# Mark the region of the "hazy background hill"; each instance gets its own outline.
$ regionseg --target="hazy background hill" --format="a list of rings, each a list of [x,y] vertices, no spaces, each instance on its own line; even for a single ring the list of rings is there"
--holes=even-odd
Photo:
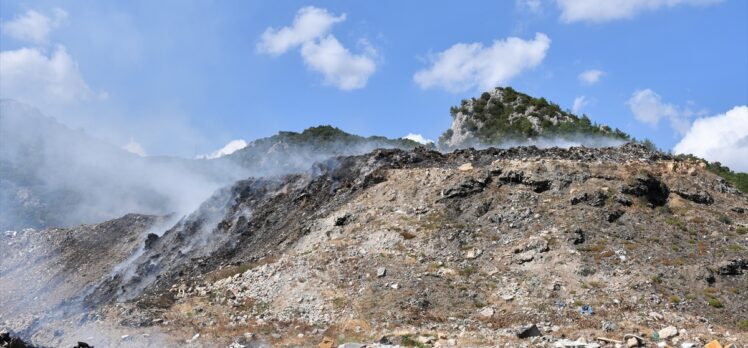
[[[216,189],[250,176],[279,175],[307,170],[313,162],[334,156],[366,153],[376,148],[411,148],[420,145],[413,141],[401,139],[394,140],[381,137],[363,137],[352,135],[330,126],[312,127],[301,133],[281,132],[277,135],[253,141],[245,148],[218,159],[186,159],[171,157],[140,157],[92,137],[82,131],[69,129],[52,118],[45,116],[32,106],[8,99],[0,101],[0,229],[15,229],[29,227],[58,227],[103,221],[134,212],[151,214],[184,213],[192,211]]]

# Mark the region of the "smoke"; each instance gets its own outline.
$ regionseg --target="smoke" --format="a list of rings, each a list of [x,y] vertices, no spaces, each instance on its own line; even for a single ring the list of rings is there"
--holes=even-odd
[[[193,210],[215,190],[247,174],[240,168],[224,162],[207,165],[203,162],[163,157],[141,157],[89,136],[83,132],[71,130],[27,105],[4,99],[0,104],[0,164],[3,174],[0,180],[0,229],[53,226],[59,227],[103,221],[130,213],[165,214],[173,212],[185,213]]]
[[[602,136],[594,136],[578,134],[564,137],[560,137],[550,138],[546,137],[532,138],[520,141],[514,140],[510,140],[499,143],[494,147],[503,148],[508,148],[520,146],[535,146],[539,148],[551,148],[555,147],[562,148],[578,147],[580,146],[593,148],[610,147],[616,147],[622,145],[628,141],[625,140]]]
[[[459,146],[453,147],[442,146],[439,150],[446,152],[461,148],[466,148],[470,147],[478,149],[483,149],[491,147],[506,149],[507,148],[523,146],[534,146],[540,148],[551,148],[556,147],[561,148],[580,147],[580,146],[592,148],[615,147],[625,144],[627,140],[597,135],[577,134],[573,134],[560,137],[541,137],[522,139],[509,139],[495,143],[488,144],[480,142],[474,139],[468,139],[462,142]]]

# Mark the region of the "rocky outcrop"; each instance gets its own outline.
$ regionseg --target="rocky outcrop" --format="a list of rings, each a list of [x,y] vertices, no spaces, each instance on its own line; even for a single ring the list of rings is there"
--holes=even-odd
[[[528,143],[528,139],[546,138],[561,139],[591,146],[604,144],[621,143],[630,137],[619,130],[611,130],[608,126],[594,124],[585,116],[580,117],[560,109],[558,105],[549,102],[542,98],[535,98],[516,91],[509,87],[504,88],[498,87],[483,93],[480,97],[463,100],[459,107],[452,107],[451,112],[453,120],[451,126],[439,139],[440,146],[447,149],[504,145],[516,143]],[[547,142],[537,142],[542,145]]]

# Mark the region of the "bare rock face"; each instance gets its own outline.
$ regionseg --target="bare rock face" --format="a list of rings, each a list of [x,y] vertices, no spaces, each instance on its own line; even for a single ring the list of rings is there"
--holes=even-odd
[[[41,279],[65,290],[57,297],[44,297],[43,303],[60,303],[51,299],[76,299],[90,320],[132,330],[159,329],[189,345],[230,346],[249,334],[253,341],[280,346],[335,346],[346,343],[387,341],[393,344],[435,346],[480,346],[549,344],[564,337],[580,337],[575,344],[592,344],[595,337],[616,334],[611,340],[620,344],[651,345],[648,339],[630,335],[674,325],[689,328],[669,339],[704,340],[730,332],[742,340],[735,319],[748,311],[746,267],[748,244],[743,233],[748,217],[734,208],[748,208],[747,197],[729,190],[714,190],[715,175],[705,171],[688,174],[691,164],[634,144],[611,148],[551,148],[521,147],[508,149],[460,150],[446,154],[422,148],[411,150],[376,150],[365,155],[341,157],[315,164],[310,172],[279,177],[247,179],[218,191],[195,212],[158,230],[151,229],[158,218],[132,216],[99,225],[47,232],[65,251],[58,254],[37,249],[20,235],[2,237],[18,252],[45,255],[30,265],[37,274],[51,273]],[[687,189],[709,195],[713,201],[708,206],[679,194],[687,181]],[[44,322],[13,328],[39,333],[56,326]],[[10,272],[0,272],[0,289],[8,284]],[[72,322],[62,312],[53,323]],[[32,312],[45,319],[42,305]],[[55,341],[37,333],[41,343]],[[649,313],[660,313],[655,326]],[[672,171],[673,160],[683,169]],[[4,310],[0,323],[10,319]],[[522,328],[535,328],[518,336]]]

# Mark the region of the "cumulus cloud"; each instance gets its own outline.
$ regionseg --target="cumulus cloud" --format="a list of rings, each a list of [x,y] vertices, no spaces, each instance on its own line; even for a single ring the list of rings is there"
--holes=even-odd
[[[24,14],[18,16],[12,20],[7,22],[3,22],[0,26],[2,33],[17,40],[37,44],[46,44],[50,33],[54,29],[60,26],[68,16],[67,12],[58,8],[52,10],[51,17],[34,10],[29,10]]]
[[[300,54],[308,69],[321,73],[324,77],[324,83],[338,88],[342,90],[351,90],[365,87],[370,76],[376,72],[378,53],[366,40],[360,40],[361,53],[355,54],[341,44],[336,37],[329,33],[333,25],[346,20],[346,15],[335,16],[324,9],[312,7],[305,7],[299,10],[291,26],[287,26],[280,29],[268,28],[263,33],[257,46],[258,52],[274,56],[282,54],[293,48],[300,47]]]
[[[88,99],[96,96],[82,77],[77,64],[67,52],[64,46],[57,46],[53,52],[48,55],[43,50],[35,48],[24,48],[0,52],[0,93],[5,97],[19,99],[37,105],[47,105],[51,103],[68,103]]]
[[[414,81],[422,88],[439,87],[452,92],[460,92],[475,88],[487,89],[506,84],[513,78],[525,70],[533,68],[540,64],[544,59],[551,41],[545,34],[537,33],[533,40],[525,40],[515,37],[510,37],[504,40],[496,40],[490,47],[484,47],[482,43],[458,43],[449,48],[430,57],[431,65],[428,69],[419,70],[414,76]]]
[[[718,161],[734,170],[742,172],[748,172],[748,106],[743,105],[735,107],[723,114],[696,119],[681,141],[673,147],[676,154],[692,154],[706,159],[710,161]]]
[[[572,110],[573,113],[578,113],[582,108],[588,104],[588,101],[585,96],[580,96],[575,98],[573,103]]]
[[[233,140],[228,143],[223,147],[207,155],[199,155],[195,158],[202,159],[213,159],[225,156],[231,154],[248,146],[248,144],[245,140],[237,139],[238,140]]]
[[[637,120],[653,127],[657,126],[661,119],[665,118],[670,122],[670,126],[679,134],[683,134],[689,129],[690,125],[689,117],[697,114],[688,108],[683,109],[671,104],[662,102],[662,97],[650,89],[635,91],[630,99],[625,103],[627,104]]]
[[[556,0],[557,5],[561,11],[561,21],[568,23],[581,21],[586,22],[598,23],[621,19],[631,18],[640,13],[646,11],[653,11],[665,7],[674,7],[682,5],[706,5],[720,2],[722,0],[607,0],[603,1],[597,0]]]
[[[405,136],[401,138],[415,141],[422,144],[434,143],[434,141],[426,138],[420,134],[410,133],[409,133]]]
[[[122,146],[122,150],[123,149],[128,152],[135,154],[139,156],[144,157],[147,155],[145,150],[143,146],[132,138],[130,138],[129,142]]]
[[[346,15],[335,16],[326,10],[309,6],[300,9],[295,17],[292,25],[281,28],[282,29],[267,28],[261,36],[261,40],[257,46],[259,52],[274,55],[279,55],[284,53],[290,49],[323,36],[328,33],[333,25],[346,20]]]
[[[604,74],[604,72],[600,70],[592,69],[583,72],[578,75],[578,77],[579,81],[583,84],[590,85],[596,84]]]
[[[305,63],[311,70],[319,72],[323,74],[325,79],[325,83],[331,85],[335,86],[342,90],[351,90],[364,87],[367,83],[368,79],[376,70],[375,55],[373,51],[368,50],[364,53],[359,55],[353,54],[347,49],[333,36],[330,35],[317,41],[310,41],[303,44],[301,51],[301,55]]]

